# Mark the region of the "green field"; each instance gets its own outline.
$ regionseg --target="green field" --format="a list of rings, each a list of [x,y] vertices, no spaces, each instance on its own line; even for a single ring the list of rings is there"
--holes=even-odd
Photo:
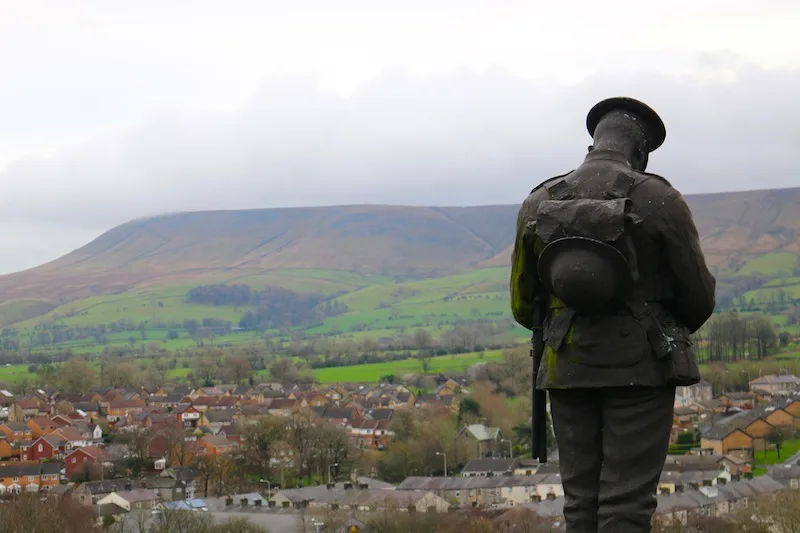
[[[754,452],[754,475],[766,474],[768,466],[780,463],[784,461],[800,450],[800,439],[784,440],[781,449],[780,457],[779,458],[776,450],[768,450],[765,452]]]
[[[145,286],[117,295],[101,296],[74,301],[56,308],[42,316],[13,324],[24,347],[36,334],[38,324],[55,323],[79,328],[111,323],[145,324],[145,329],[105,334],[105,343],[98,343],[93,337],[33,348],[38,352],[68,349],[77,354],[99,353],[116,347],[162,349],[170,351],[194,348],[197,343],[182,326],[184,320],[222,319],[236,325],[243,314],[254,308],[247,306],[216,306],[191,304],[186,301],[186,293],[197,285],[214,283],[249,284],[253,290],[275,285],[299,292],[333,295],[342,294],[335,299],[349,308],[346,313],[328,318],[319,324],[294,329],[304,337],[322,336],[356,340],[367,338],[392,338],[426,327],[436,339],[459,324],[481,320],[496,321],[511,318],[508,294],[509,268],[486,268],[440,278],[409,281],[396,281],[386,277],[331,270],[310,269],[280,270],[210,279],[200,279],[190,284],[163,286]],[[239,332],[202,340],[205,346],[227,346],[256,341],[266,337],[275,340],[286,333],[268,332]],[[508,342],[527,333],[509,320],[508,329],[498,342]],[[180,338],[167,340],[169,329],[177,331]]]
[[[400,361],[339,367],[316,369],[313,374],[319,383],[355,382],[373,383],[378,381],[382,376],[392,374],[399,378],[406,374],[422,374],[422,365],[417,359],[409,359]],[[486,352],[482,355],[474,353],[435,357],[430,362],[429,374],[439,373],[462,372],[471,366],[482,363],[500,360],[502,351],[496,350]]]
[[[372,383],[377,381],[383,376],[392,374],[399,378],[406,374],[423,374],[421,362],[417,359],[409,359],[388,362],[314,369],[314,376],[319,383],[354,382]],[[430,361],[428,374],[462,372],[473,365],[497,361],[502,357],[502,350],[490,350],[490,351],[432,357]],[[33,383],[37,377],[29,372],[27,364],[0,366],[0,383],[15,383],[24,378],[28,378]],[[167,372],[168,379],[173,381],[184,378],[192,371],[190,358],[178,357],[176,367]],[[266,369],[254,373],[260,379],[268,379],[269,373]],[[89,364],[96,372],[99,370],[97,360],[89,360]],[[170,356],[165,356],[156,359],[166,362],[176,358]],[[152,361],[138,360],[140,366]]]
[[[748,258],[744,264],[737,272],[738,275],[747,276],[756,274],[771,275],[791,275],[794,269],[798,267],[798,258],[797,254],[789,253],[779,253],[770,253]]]

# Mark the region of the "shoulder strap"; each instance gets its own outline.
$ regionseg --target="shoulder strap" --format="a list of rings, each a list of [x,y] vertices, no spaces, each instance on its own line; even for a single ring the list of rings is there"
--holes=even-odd
[[[606,199],[612,199],[627,198],[635,183],[635,178],[627,173],[621,172],[616,175],[616,176],[610,188],[606,191],[605,195]]]
[[[538,190],[542,188],[548,188],[547,185],[557,180],[562,179],[575,171],[573,169],[565,174],[553,177],[548,179],[541,183],[531,190],[530,194],[532,194]]]

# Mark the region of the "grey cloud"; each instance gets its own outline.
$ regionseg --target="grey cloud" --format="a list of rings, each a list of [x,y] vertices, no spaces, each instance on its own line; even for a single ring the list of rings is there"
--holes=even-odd
[[[545,178],[568,171],[580,162],[591,140],[583,127],[586,111],[601,98],[623,94],[643,99],[659,111],[669,130],[665,145],[651,156],[650,170],[664,175],[685,193],[794,186],[800,165],[792,155],[800,137],[800,111],[794,102],[800,90],[800,70],[767,71],[741,63],[734,55],[724,53],[697,58],[707,76],[670,77],[643,73],[595,76],[573,86],[516,78],[498,70],[480,75],[464,72],[415,79],[395,72],[374,80],[349,98],[317,90],[309,79],[270,81],[238,113],[190,115],[164,113],[152,116],[135,130],[104,137],[51,160],[26,160],[12,165],[1,175],[0,222],[20,229],[12,244],[19,253],[0,262],[0,271],[25,267],[57,257],[110,227],[136,217],[183,210],[367,203],[454,205],[520,202],[531,188]],[[6,236],[0,242],[6,250],[12,242]]]

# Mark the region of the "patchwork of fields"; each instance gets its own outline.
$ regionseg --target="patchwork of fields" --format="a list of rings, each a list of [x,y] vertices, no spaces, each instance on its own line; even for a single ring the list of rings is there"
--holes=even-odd
[[[329,270],[289,270],[202,280],[203,283],[249,284],[254,290],[270,286],[279,286],[298,292],[337,295],[336,300],[347,306],[347,313],[331,317],[318,324],[294,329],[304,336],[328,336],[351,339],[394,337],[418,328],[428,328],[435,339],[454,326],[465,321],[511,319],[508,292],[508,268],[500,267],[476,270],[440,278],[412,281],[394,280],[384,277]],[[75,301],[57,308],[41,317],[14,324],[15,330],[31,332],[38,324],[53,322],[69,326],[90,327],[98,324],[125,323],[135,325],[133,330],[105,334],[105,343],[98,343],[91,338],[69,341],[50,347],[37,347],[36,351],[69,349],[78,354],[97,353],[114,346],[138,347],[152,342],[169,351],[195,347],[196,343],[183,326],[184,320],[222,319],[236,326],[245,312],[255,310],[252,306],[218,306],[191,304],[186,301],[186,293],[199,282],[194,284],[144,287],[118,295],[101,296]],[[256,332],[239,331],[204,340],[204,345],[233,345],[256,341],[265,337],[281,341],[281,335],[278,331]],[[525,335],[526,331],[510,321],[507,338]],[[175,340],[167,338],[170,328],[180,335]],[[134,328],[141,323],[145,324],[144,329]]]

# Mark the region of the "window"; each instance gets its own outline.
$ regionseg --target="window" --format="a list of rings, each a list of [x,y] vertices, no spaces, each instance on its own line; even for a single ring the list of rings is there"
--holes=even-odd
[[[19,478],[17,477],[13,477],[12,480],[15,484],[16,483],[19,481]]]
[[[72,463],[76,463],[76,458],[74,457],[72,457]]]
[[[38,452],[43,452],[43,445],[40,443],[38,446]]]
[[[33,477],[35,476],[28,476],[27,478],[29,482],[33,482],[35,478]]]

